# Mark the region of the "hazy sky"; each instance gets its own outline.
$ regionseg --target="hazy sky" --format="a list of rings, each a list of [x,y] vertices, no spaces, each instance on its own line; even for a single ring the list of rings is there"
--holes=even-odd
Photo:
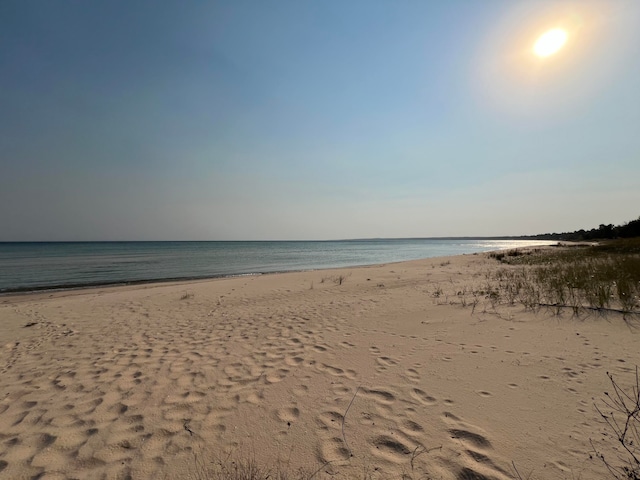
[[[48,1],[8,0],[0,3],[0,240],[146,240],[310,239],[528,234],[586,228],[632,220],[640,214],[640,1],[389,0],[265,1]],[[531,52],[538,35],[557,27],[567,30],[569,40],[559,53],[541,60]]]

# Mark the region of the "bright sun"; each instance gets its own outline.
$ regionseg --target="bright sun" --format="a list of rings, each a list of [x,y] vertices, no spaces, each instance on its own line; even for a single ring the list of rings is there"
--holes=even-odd
[[[546,57],[554,54],[562,48],[566,42],[568,36],[566,31],[561,29],[556,28],[548,31],[541,35],[535,43],[533,49],[534,53],[540,57]]]

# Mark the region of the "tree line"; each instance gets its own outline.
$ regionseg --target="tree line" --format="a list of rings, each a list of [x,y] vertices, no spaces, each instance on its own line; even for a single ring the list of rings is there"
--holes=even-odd
[[[621,225],[614,226],[613,224],[600,224],[598,228],[593,228],[590,230],[581,229],[573,232],[555,233],[548,233],[523,237],[522,238],[546,240],[586,241],[593,240],[624,238],[640,237],[640,216],[638,219],[626,222]]]

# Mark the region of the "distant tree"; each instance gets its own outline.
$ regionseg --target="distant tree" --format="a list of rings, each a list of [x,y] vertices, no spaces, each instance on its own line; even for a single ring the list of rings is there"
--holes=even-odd
[[[519,238],[546,240],[586,241],[606,239],[623,238],[640,237],[640,217],[637,219],[615,227],[613,224],[600,224],[598,228],[593,228],[589,230],[580,229],[573,232],[555,233],[549,233],[520,237]]]
[[[637,220],[633,220],[615,228],[614,230],[617,237],[626,238],[636,237],[640,236],[640,216]]]

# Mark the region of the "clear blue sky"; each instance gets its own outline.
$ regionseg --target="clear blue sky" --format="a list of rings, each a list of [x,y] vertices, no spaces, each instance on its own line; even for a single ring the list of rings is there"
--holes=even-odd
[[[0,240],[164,240],[309,239],[528,234],[596,227],[601,223],[621,223],[640,216],[640,2],[635,0],[575,1],[358,0],[298,1],[46,1],[10,0],[0,2]],[[538,35],[555,26],[568,30],[568,43],[555,55],[542,60],[531,53]]]

